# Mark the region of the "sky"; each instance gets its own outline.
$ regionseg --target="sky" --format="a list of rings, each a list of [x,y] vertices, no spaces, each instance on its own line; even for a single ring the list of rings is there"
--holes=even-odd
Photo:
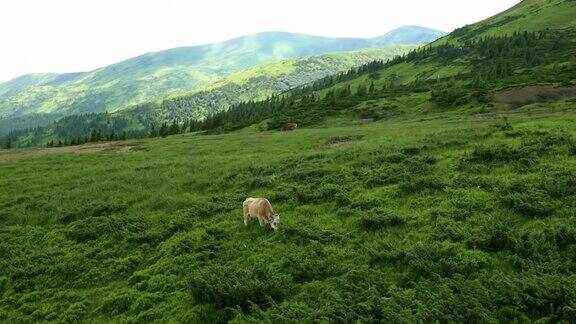
[[[146,53],[175,47],[205,44],[226,40],[234,37],[266,31],[283,31],[333,37],[375,37],[395,28],[405,25],[418,25],[447,31],[487,18],[516,4],[519,0],[288,0],[64,0],[0,0],[0,82],[28,73],[58,73],[88,71]]]

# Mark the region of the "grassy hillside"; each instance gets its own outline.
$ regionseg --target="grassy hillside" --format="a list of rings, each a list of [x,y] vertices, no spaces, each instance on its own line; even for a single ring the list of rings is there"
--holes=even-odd
[[[267,32],[238,38],[220,43],[201,46],[176,48],[147,54],[92,71],[84,73],[72,73],[43,79],[33,76],[25,76],[0,85],[0,118],[15,118],[40,114],[55,116],[121,110],[133,105],[157,99],[177,90],[188,90],[207,85],[233,73],[238,72],[262,63],[297,57],[315,55],[332,52],[356,50],[375,46],[390,45],[397,41],[403,44],[410,39],[426,42],[436,39],[440,32],[423,28],[418,29],[408,28],[393,32],[397,37],[376,44],[374,39],[343,39],[277,32]],[[20,86],[23,80],[34,79],[28,86]],[[3,89],[14,90],[8,92]]]
[[[422,116],[417,114],[371,124],[336,127],[340,120],[331,120],[321,128],[304,129],[289,133],[260,132],[255,128],[220,136],[179,135],[170,138],[76,147],[5,152],[0,155],[0,205],[0,321],[185,321],[189,322],[256,321],[452,321],[456,322],[569,321],[575,316],[576,178],[576,116],[573,102],[561,102],[551,105],[533,105],[509,114],[470,115],[463,111]],[[241,204],[246,196],[267,196],[281,215],[280,230],[261,229],[256,222],[247,227],[243,226]],[[425,95],[406,98],[402,110],[430,106]]]
[[[210,85],[188,93],[177,93],[163,100],[160,104],[160,110],[161,120],[171,120],[181,118],[201,118],[216,112],[226,110],[231,106],[242,102],[263,100],[275,94],[281,93],[310,82],[351,69],[376,60],[389,60],[404,54],[418,47],[418,45],[395,45],[342,53],[336,53],[286,60],[261,65],[231,75]],[[130,113],[141,114],[140,110],[136,109]]]
[[[29,74],[13,79],[8,82],[0,83],[0,96],[4,96],[19,92],[27,89],[31,87],[35,86],[49,82],[54,79],[59,75],[55,74]]]
[[[405,53],[417,47],[413,45],[395,45],[342,53],[336,53],[285,60],[260,65],[234,74],[208,86],[192,91],[180,91],[165,99],[132,107],[116,113],[98,116],[84,115],[67,117],[45,127],[12,133],[13,144],[18,146],[43,145],[51,141],[57,142],[90,135],[92,129],[100,129],[104,132],[109,132],[112,127],[117,135],[124,133],[133,136],[149,135],[150,131],[149,126],[175,120],[181,121],[200,118],[218,111],[226,110],[232,105],[251,100],[263,100],[271,96],[320,78],[347,70],[375,60],[386,60]]]
[[[437,43],[388,62],[373,62],[352,71],[320,79],[265,101],[242,103],[190,126],[194,132],[160,138],[93,143],[71,147],[0,150],[0,301],[0,321],[33,322],[121,322],[302,323],[320,322],[573,323],[576,316],[576,60],[573,54],[576,30],[563,28],[480,38],[452,35],[467,40],[460,44]],[[278,231],[260,227],[256,221],[245,227],[242,220],[242,201],[249,196],[267,197],[282,218]],[[275,131],[287,122],[297,122],[300,128],[290,132]],[[91,123],[109,122],[108,116],[90,115]],[[567,2],[566,10],[576,13],[576,3]],[[508,13],[536,3],[529,0]],[[70,116],[69,125],[79,123]]]
[[[576,27],[576,22],[574,19],[574,8],[575,4],[573,0],[524,0],[517,5],[502,13],[478,23],[461,28],[451,35],[448,39],[458,39],[463,40],[485,36],[495,36],[509,34],[520,31],[537,31],[547,29],[564,29]]]

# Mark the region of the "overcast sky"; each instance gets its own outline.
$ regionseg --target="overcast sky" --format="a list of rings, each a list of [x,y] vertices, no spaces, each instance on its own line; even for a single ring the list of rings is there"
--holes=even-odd
[[[280,0],[53,0],[0,0],[0,82],[25,74],[35,72],[64,72],[87,71],[148,52],[177,47],[217,42],[238,36],[265,31],[285,31],[335,37],[373,37],[403,25],[418,25],[447,31],[488,17],[515,5],[520,0]]]

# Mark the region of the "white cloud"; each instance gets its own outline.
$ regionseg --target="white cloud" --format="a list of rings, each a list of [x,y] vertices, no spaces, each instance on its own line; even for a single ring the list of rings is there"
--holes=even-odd
[[[0,2],[0,82],[22,74],[37,72],[69,72],[90,70],[148,52],[170,48],[215,42],[242,35],[271,30],[295,32],[336,37],[372,37],[403,25],[419,25],[449,31],[460,26],[486,18],[516,4],[520,0],[379,0],[289,0],[246,0],[242,1],[226,0],[193,1],[178,0],[4,0]]]

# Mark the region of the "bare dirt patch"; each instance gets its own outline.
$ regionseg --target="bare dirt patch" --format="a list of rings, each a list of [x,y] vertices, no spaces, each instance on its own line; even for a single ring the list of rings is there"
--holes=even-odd
[[[532,103],[550,101],[555,101],[572,97],[576,97],[576,86],[571,86],[557,87],[550,85],[537,85],[533,86],[528,86],[509,89],[494,93],[493,99],[499,109],[511,109],[523,106]]]
[[[77,154],[88,153],[108,152],[113,153],[127,153],[141,151],[147,151],[147,148],[143,145],[139,143],[121,144],[110,142],[112,143],[89,144],[73,146],[46,148],[17,149],[6,151],[0,151],[0,162],[10,161],[10,160],[26,158],[73,153]]]

